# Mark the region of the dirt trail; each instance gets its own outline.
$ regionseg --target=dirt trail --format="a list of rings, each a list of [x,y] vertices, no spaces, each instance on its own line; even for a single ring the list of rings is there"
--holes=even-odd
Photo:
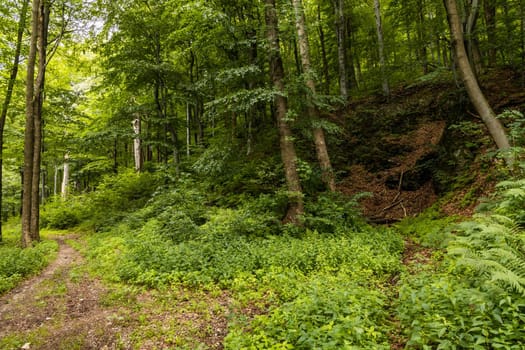
[[[112,310],[101,308],[99,301],[106,290],[98,280],[89,278],[83,268],[84,260],[78,252],[65,242],[74,236],[55,238],[59,244],[58,257],[39,275],[24,282],[12,291],[0,298],[0,321],[2,325],[0,332],[0,339],[13,338],[13,345],[2,344],[2,348],[18,348],[23,341],[22,347],[26,349],[52,349],[67,348],[67,344],[61,343],[65,339],[73,339],[68,345],[75,346],[81,341],[77,337],[82,334],[83,338],[81,342],[84,349],[99,349],[111,342],[107,336],[112,337],[110,332],[95,333],[98,327],[105,325],[109,325],[107,320]]]
[[[30,279],[0,298],[0,349],[39,349],[43,350],[76,349],[164,349],[177,348],[222,349],[222,342],[227,331],[227,318],[231,301],[228,293],[219,291],[213,293],[193,291],[177,288],[160,291],[143,289],[124,285],[105,285],[99,280],[89,275],[86,261],[81,254],[70,246],[66,240],[79,238],[77,236],[56,237],[59,247],[57,258],[40,274]]]

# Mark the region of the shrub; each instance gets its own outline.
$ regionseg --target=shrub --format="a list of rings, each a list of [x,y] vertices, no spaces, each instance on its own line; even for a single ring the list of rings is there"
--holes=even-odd
[[[225,349],[231,349],[337,349],[365,348],[370,349],[390,349],[387,336],[388,324],[388,313],[384,310],[388,298],[380,291],[363,287],[349,280],[347,276],[332,276],[320,275],[299,286],[298,297],[276,308],[267,315],[257,316],[250,326],[250,332],[245,331],[241,328],[235,329],[229,333],[225,340]]]
[[[359,205],[358,200],[367,195],[367,192],[350,198],[341,194],[334,193],[321,194],[316,200],[306,202],[306,212],[304,218],[305,225],[312,230],[322,233],[333,233],[339,230],[344,231],[350,229],[357,229],[364,226],[364,220],[359,210]]]
[[[456,349],[460,348],[479,349],[495,348],[510,349],[522,349],[525,344],[523,340],[525,336],[524,325],[525,298],[518,295],[513,296],[491,288],[477,288],[460,276],[456,277],[441,273],[439,276],[421,275],[411,280],[400,289],[400,303],[398,309],[398,316],[408,338],[407,347],[416,348]]]
[[[525,274],[525,236],[520,226],[514,221],[519,219],[522,209],[519,205],[515,207],[510,203],[520,203],[525,196],[519,181],[502,183],[499,187],[500,191],[498,200],[485,207],[493,210],[483,215],[477,215],[471,220],[455,226],[456,237],[448,246],[449,253],[442,272],[436,275],[423,274],[406,278],[400,291],[398,314],[408,339],[408,345],[417,348],[455,349],[460,348],[487,349],[522,349],[525,345]]]
[[[74,199],[70,200],[64,201],[59,200],[47,203],[41,212],[40,222],[41,226],[56,229],[65,229],[74,227],[80,224],[85,217],[84,210],[78,201]]]
[[[30,248],[23,249],[12,244],[0,245],[0,294],[14,287],[21,280],[26,277],[39,271],[45,267],[58,248],[56,241],[43,241]]]

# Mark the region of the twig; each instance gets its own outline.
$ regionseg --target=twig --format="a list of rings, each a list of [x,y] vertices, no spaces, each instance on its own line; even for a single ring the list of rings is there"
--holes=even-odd
[[[397,202],[393,203],[390,205],[382,209],[380,212],[383,212],[394,207],[400,203],[402,202],[402,200],[398,200],[400,201],[395,201]]]
[[[404,214],[404,217],[407,217],[407,212],[405,207],[403,206],[402,201],[400,201],[400,205],[403,210]]]

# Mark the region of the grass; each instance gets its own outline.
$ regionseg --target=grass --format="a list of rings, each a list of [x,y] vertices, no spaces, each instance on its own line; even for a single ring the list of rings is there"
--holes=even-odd
[[[48,233],[45,232],[42,236],[42,241],[30,248],[24,249],[20,248],[20,230],[16,221],[12,220],[4,227],[3,234],[3,241],[0,245],[0,295],[17,286],[23,279],[36,274],[48,265],[48,263],[54,259],[58,250],[58,245],[55,241],[48,239]]]

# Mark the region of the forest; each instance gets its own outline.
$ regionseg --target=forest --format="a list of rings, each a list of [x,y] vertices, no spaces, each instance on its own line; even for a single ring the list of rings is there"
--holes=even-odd
[[[525,349],[525,0],[517,0],[47,0],[4,0],[0,1],[0,349]]]

